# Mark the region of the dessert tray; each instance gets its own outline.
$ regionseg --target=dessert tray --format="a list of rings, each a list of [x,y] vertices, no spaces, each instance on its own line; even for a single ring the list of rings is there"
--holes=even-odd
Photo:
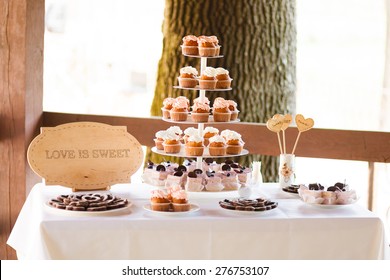
[[[149,212],[157,215],[174,217],[181,216],[186,216],[198,211],[201,208],[196,204],[190,204],[190,210],[188,211],[175,212],[173,211],[156,211],[151,209],[151,207],[150,203],[148,203],[143,206],[144,209]]]
[[[277,208],[278,203],[262,198],[250,199],[246,199],[236,198],[234,199],[226,199],[219,201],[219,205],[221,208],[229,213],[243,215],[263,215]]]
[[[44,203],[45,209],[53,213],[71,216],[97,216],[118,215],[128,213],[132,205],[132,203],[126,199],[118,197],[110,193],[77,193],[79,194],[60,195]]]
[[[301,185],[298,191],[299,196],[303,202],[309,205],[321,208],[327,209],[331,209],[343,207],[351,205],[357,202],[359,198],[354,190],[348,188],[347,184],[337,183],[335,185],[330,187],[326,188],[319,184],[309,184],[309,186]]]
[[[49,204],[49,202],[45,202],[44,205],[45,210],[53,214],[57,214],[66,216],[77,217],[82,217],[103,216],[114,216],[127,214],[131,212],[132,203],[130,201],[125,207],[116,209],[100,211],[81,211],[69,210],[57,208]]]

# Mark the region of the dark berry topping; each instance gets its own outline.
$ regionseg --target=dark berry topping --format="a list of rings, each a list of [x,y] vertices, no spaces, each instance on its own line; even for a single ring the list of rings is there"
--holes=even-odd
[[[193,178],[197,178],[197,174],[196,173],[192,171],[193,172],[189,172],[188,175],[188,177]]]
[[[158,171],[166,171],[166,169],[164,165],[161,164],[157,166],[156,169]]]

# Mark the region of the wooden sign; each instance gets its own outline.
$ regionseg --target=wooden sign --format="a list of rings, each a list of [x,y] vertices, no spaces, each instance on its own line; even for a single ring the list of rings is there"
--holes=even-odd
[[[283,116],[283,124],[281,128],[281,130],[285,131],[288,128],[292,121],[292,116],[291,114],[287,114]]]
[[[283,115],[275,114],[272,118],[267,121],[266,125],[269,130],[276,133],[280,132],[283,125],[283,121],[284,119]]]
[[[296,125],[299,131],[302,132],[309,130],[314,126],[314,120],[311,118],[304,118],[304,116],[300,114],[297,114],[295,118]]]
[[[128,133],[126,127],[122,126],[113,126],[105,124],[92,122],[76,122],[52,127],[45,127],[41,128],[41,134],[36,137],[30,144],[27,154],[28,161],[33,171],[46,180],[45,181],[46,185],[59,185],[70,187],[75,191],[88,190],[108,189],[112,185],[119,183],[130,183],[130,176],[136,172],[143,162],[143,152],[140,144],[132,135]]]

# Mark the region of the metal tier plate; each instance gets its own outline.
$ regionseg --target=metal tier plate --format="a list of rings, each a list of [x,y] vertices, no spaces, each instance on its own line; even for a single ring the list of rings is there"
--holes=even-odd
[[[210,115],[208,121],[206,122],[195,122],[190,118],[191,113],[189,113],[189,115],[186,121],[173,121],[172,119],[162,118],[163,121],[172,123],[181,124],[203,124],[207,125],[214,124],[218,124],[235,123],[240,122],[240,119],[232,120],[234,121],[222,122],[215,122],[212,115]]]
[[[197,158],[197,156],[190,156],[186,155],[184,147],[184,145],[183,144],[179,153],[166,153],[162,150],[158,150],[156,147],[152,147],[152,152],[156,153],[157,154],[168,156],[182,157],[187,158]],[[236,157],[241,156],[249,154],[248,150],[244,149],[242,151],[240,154],[230,155],[232,154],[227,154],[223,156],[212,156],[210,155],[207,147],[205,147],[203,154],[203,155],[199,157],[208,158],[217,158]]]

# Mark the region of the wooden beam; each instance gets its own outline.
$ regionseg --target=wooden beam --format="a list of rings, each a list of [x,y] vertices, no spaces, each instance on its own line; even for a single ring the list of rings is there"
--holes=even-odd
[[[16,259],[15,251],[5,244],[26,198],[26,187],[33,185],[39,179],[30,170],[26,160],[26,150],[29,143],[37,133],[42,121],[43,63],[44,10],[44,0],[0,0],[0,117],[0,162],[5,163],[0,166],[0,175],[0,259]]]
[[[386,132],[359,131],[327,129],[316,129],[314,128],[302,134],[296,149],[296,156],[301,157],[322,158],[333,159],[367,161],[368,162],[390,162],[390,133]],[[44,126],[54,126],[68,122],[83,121],[93,121],[105,123],[113,125],[120,125],[127,126],[129,133],[136,137],[142,145],[150,146],[154,145],[153,139],[156,132],[167,128],[173,125],[178,125],[183,129],[189,126],[164,122],[159,117],[141,118],[88,115],[44,112]],[[242,134],[243,138],[246,143],[245,146],[251,154],[275,155],[279,155],[279,151],[278,147],[276,134],[269,131],[264,124],[246,123],[224,124],[219,125],[212,125],[220,129],[232,129]],[[293,146],[298,133],[297,128],[291,127],[286,130],[286,138],[287,152],[291,152]]]

